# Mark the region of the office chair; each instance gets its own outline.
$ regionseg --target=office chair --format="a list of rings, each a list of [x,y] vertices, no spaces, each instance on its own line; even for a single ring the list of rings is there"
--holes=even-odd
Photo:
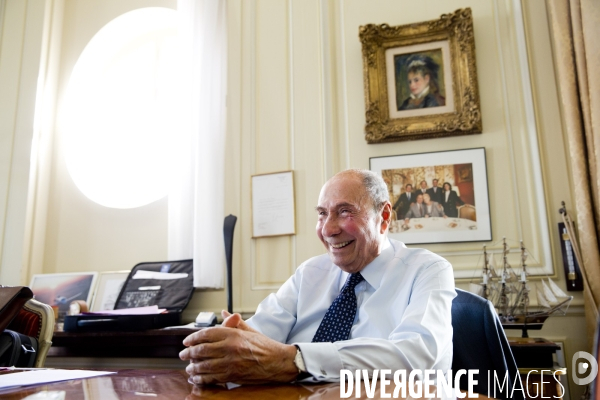
[[[515,379],[520,376],[510,348],[500,321],[491,302],[479,296],[457,288],[457,295],[452,304],[453,346],[453,357],[452,368],[454,372],[461,369],[479,369],[479,375],[475,375],[478,382],[474,388],[474,392],[497,398],[523,400],[523,385],[515,384]],[[501,392],[497,386],[494,394],[494,371],[502,385],[506,374],[508,372],[508,384]],[[466,391],[468,387],[467,377],[463,375],[460,381],[460,388]],[[490,393],[488,393],[488,372]],[[513,385],[517,386],[513,394]]]
[[[223,231],[226,257],[227,269],[227,292],[228,304],[227,309],[229,313],[233,313],[232,281],[232,261],[233,241],[234,231],[237,219],[237,217],[231,214],[226,216],[224,220],[224,226]]]
[[[39,368],[44,366],[45,360],[52,343],[55,321],[55,315],[53,309],[48,305],[40,302],[34,299],[29,299],[7,328],[16,332],[29,336],[34,337],[38,339],[38,346],[37,355],[34,367]]]
[[[594,356],[597,369],[596,371],[600,371],[600,317],[599,317],[596,325],[596,329],[592,354]],[[600,380],[597,376],[590,384],[589,382],[586,392],[588,392],[592,395],[589,398],[593,400],[600,400]],[[572,369],[576,369],[576,365],[573,365]],[[593,373],[593,366],[590,374],[588,377]],[[587,359],[590,363],[594,362],[594,361]]]
[[[465,204],[465,205],[459,207],[458,210],[458,214],[459,218],[470,219],[468,220],[476,221],[476,208],[473,206],[469,204]]]

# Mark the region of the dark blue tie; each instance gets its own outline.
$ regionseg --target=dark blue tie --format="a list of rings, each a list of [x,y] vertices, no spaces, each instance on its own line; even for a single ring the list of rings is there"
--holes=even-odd
[[[364,280],[360,273],[350,274],[345,284],[340,293],[333,302],[324,317],[312,341],[313,342],[334,342],[348,339],[353,324],[357,309],[357,299],[355,293],[355,288],[357,284]]]

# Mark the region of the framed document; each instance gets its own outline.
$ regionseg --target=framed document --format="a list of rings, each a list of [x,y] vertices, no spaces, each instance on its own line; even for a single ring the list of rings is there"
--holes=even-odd
[[[252,224],[253,228],[252,235],[253,238],[274,236],[289,235],[295,234],[295,210],[293,176],[293,171],[280,172],[256,175],[253,175],[251,179],[252,201]]]
[[[117,299],[122,287],[130,272],[129,270],[122,270],[124,271],[104,272],[100,273],[94,297],[91,304],[90,311],[95,312],[105,310],[113,310]]]

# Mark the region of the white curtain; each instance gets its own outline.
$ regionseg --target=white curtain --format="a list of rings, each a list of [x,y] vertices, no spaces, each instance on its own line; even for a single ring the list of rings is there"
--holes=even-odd
[[[175,161],[177,171],[169,197],[169,260],[194,258],[194,287],[222,288],[225,259],[223,238],[224,202],[224,172],[226,117],[227,49],[226,0],[178,0],[178,11],[180,19],[181,71],[182,103],[179,129],[182,133],[181,152]]]

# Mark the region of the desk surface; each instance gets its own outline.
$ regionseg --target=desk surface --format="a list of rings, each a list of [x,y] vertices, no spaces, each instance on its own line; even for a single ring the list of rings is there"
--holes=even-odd
[[[164,370],[121,370],[116,374],[105,376],[47,384],[11,390],[0,391],[0,398],[12,400],[22,399],[30,395],[45,391],[49,392],[54,391],[65,393],[64,400],[113,400],[149,398],[156,399],[182,399],[191,400],[203,398],[220,399],[274,399],[281,400],[292,399],[296,400],[335,399],[340,399],[340,387],[338,383],[308,385],[292,384],[242,386],[228,390],[223,387],[195,387],[187,382],[188,377],[184,371]],[[374,398],[381,398],[378,384]],[[361,399],[367,399],[364,388],[361,392]],[[479,399],[488,399],[484,395]],[[393,392],[387,388],[386,393]],[[353,392],[351,398],[356,398]]]

